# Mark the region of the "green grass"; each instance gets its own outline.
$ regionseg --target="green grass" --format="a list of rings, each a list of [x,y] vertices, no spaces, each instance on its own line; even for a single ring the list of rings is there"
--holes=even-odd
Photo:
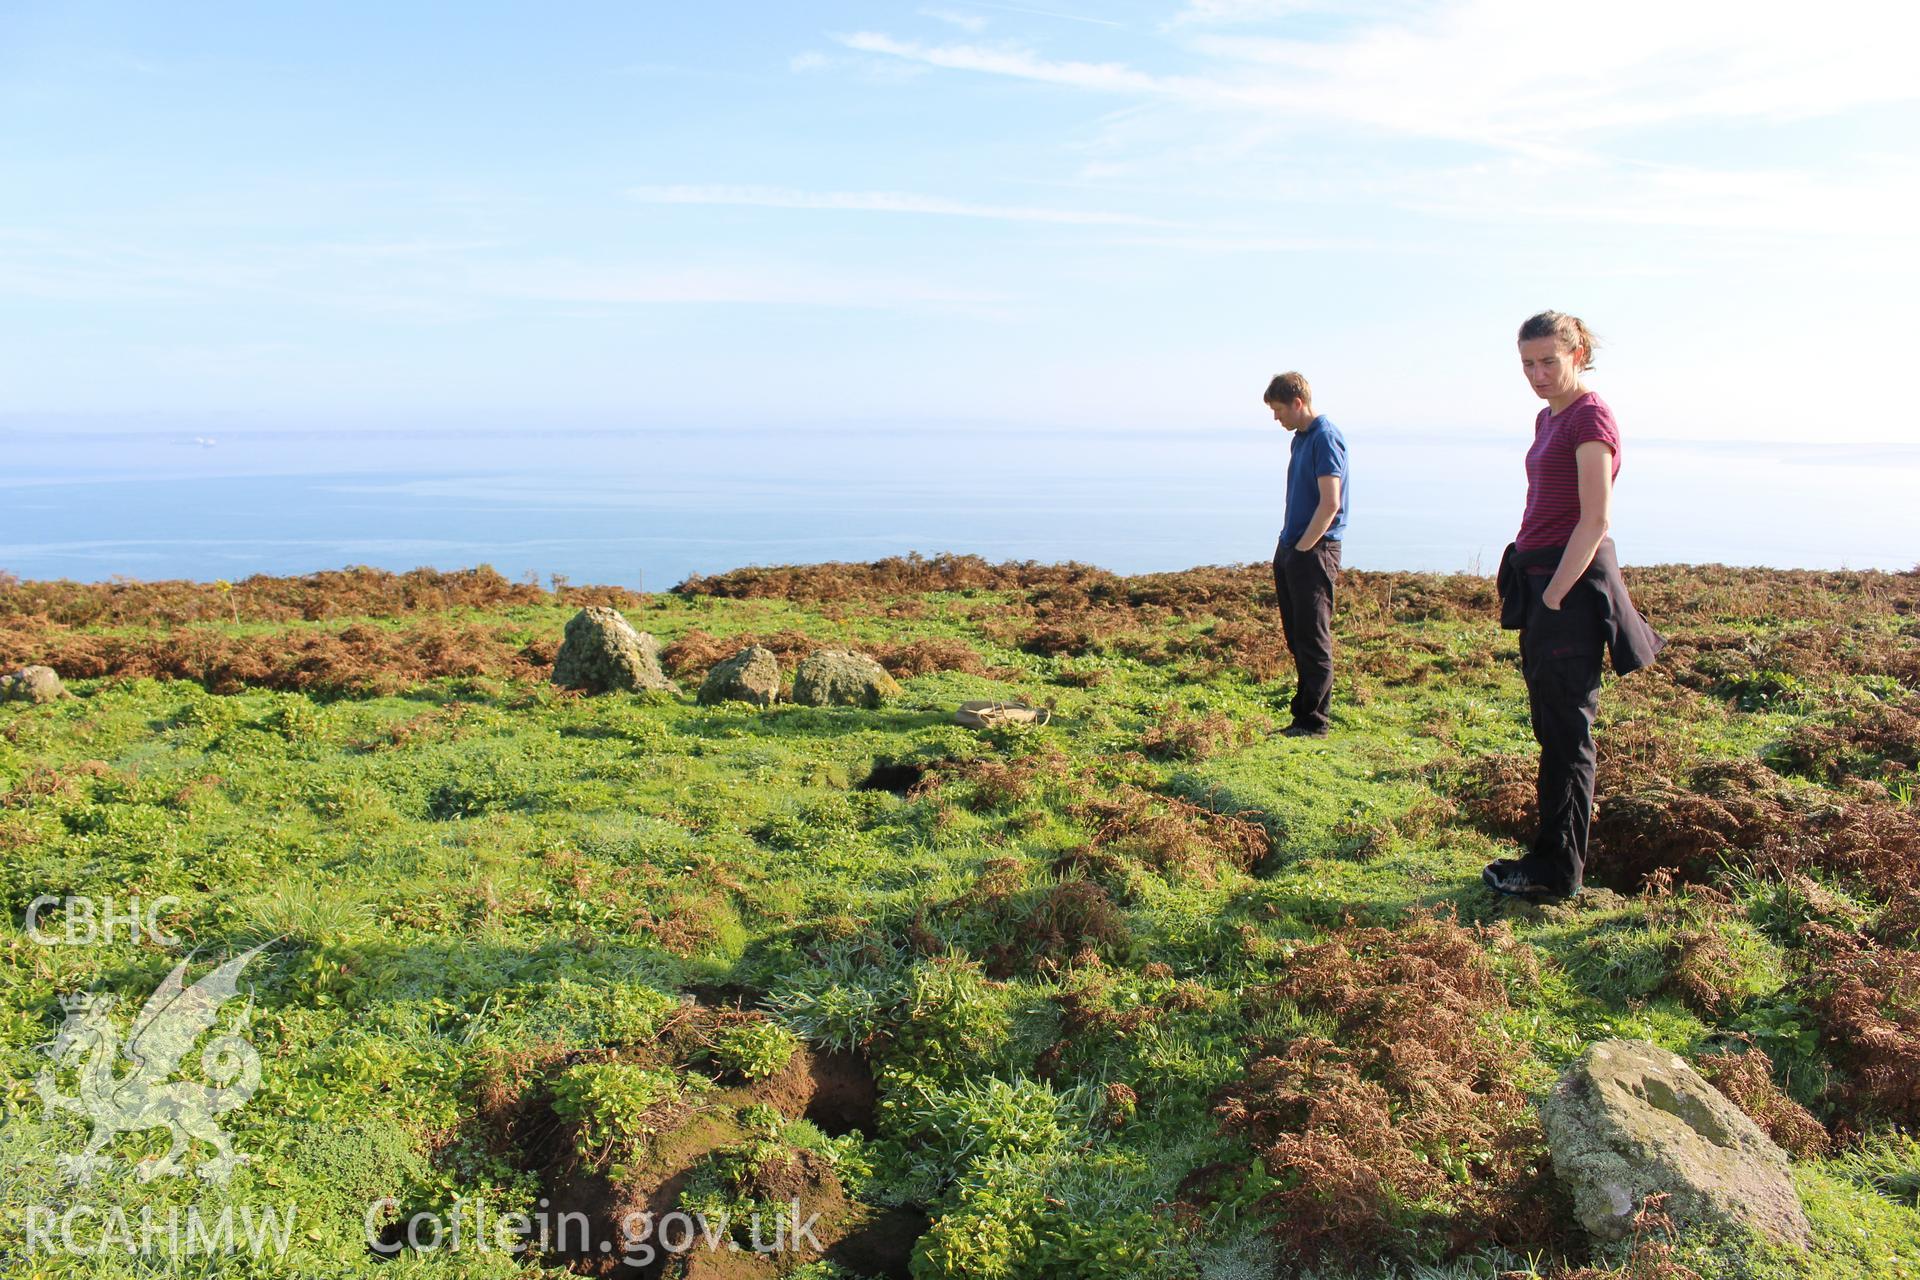
[[[1512,966],[1506,1030],[1532,1047],[1536,1093],[1594,1037],[1642,1036],[1689,1055],[1738,1029],[1805,1070],[1792,1091],[1820,1106],[1820,1052],[1792,1022],[1795,905],[1774,884],[1746,884],[1719,929],[1738,964],[1730,1006],[1716,1018],[1689,1007],[1669,986],[1676,922],[1620,897],[1550,913],[1502,906],[1478,889],[1478,867],[1511,847],[1432,807],[1467,759],[1533,749],[1510,639],[1483,621],[1404,624],[1405,668],[1342,669],[1333,738],[1295,741],[1261,732],[1202,760],[1128,758],[1168,705],[1250,726],[1282,722],[1289,685],[1117,656],[1039,657],[995,640],[992,596],[925,595],[921,615],[903,622],[872,608],[658,596],[629,615],[660,638],[797,629],[825,644],[960,638],[1012,678],[927,674],[883,710],[698,708],[689,697],[565,697],[542,685],[448,677],[393,696],[327,699],[258,690],[217,697],[189,683],[72,680],[74,697],[46,707],[0,707],[1,889],[11,924],[0,938],[0,1050],[8,1069],[0,1232],[8,1275],[520,1275],[542,1270],[537,1258],[423,1252],[376,1265],[361,1239],[370,1200],[530,1209],[543,1190],[524,1169],[464,1138],[490,1066],[534,1044],[579,1053],[646,1043],[690,988],[734,983],[817,1046],[872,1047],[882,1088],[880,1127],[840,1152],[871,1204],[922,1203],[934,1217],[915,1274],[1219,1277],[1272,1273],[1259,1198],[1268,1186],[1245,1144],[1218,1134],[1211,1101],[1249,1062],[1249,1039],[1316,1025],[1285,1008],[1250,1022],[1239,997],[1285,973],[1296,950],[1347,924],[1393,924],[1414,908],[1452,906],[1466,922],[1506,921],[1533,974]],[[254,1160],[223,1188],[126,1178],[127,1158],[160,1150],[159,1132],[122,1136],[108,1181],[85,1190],[61,1184],[51,1159],[84,1143],[79,1116],[44,1117],[34,1085],[69,991],[113,992],[135,1009],[188,950],[205,960],[260,941],[247,1034],[264,1059],[260,1093],[222,1122]],[[1125,929],[1097,962],[995,964],[995,946],[1022,944],[1066,854],[1090,838],[1068,782],[1046,782],[1006,809],[853,789],[879,761],[1015,760],[1045,747],[1065,753],[1063,776],[1100,789],[1125,781],[1259,821],[1275,844],[1262,867],[1182,877],[1134,867],[1113,897]],[[1883,1132],[1868,1145],[1798,1167],[1820,1246],[1812,1258],[1755,1262],[1749,1275],[1920,1275],[1913,1153]],[[219,1259],[25,1253],[28,1207],[298,1204],[299,1222],[284,1257]],[[1863,693],[1839,678],[1720,698],[1669,685],[1628,707],[1610,686],[1600,733],[1648,715],[1682,758],[1758,758],[1791,727]],[[27,903],[41,895],[177,901],[162,917],[180,945],[38,946],[20,928]],[[1052,725],[977,736],[949,720],[962,698],[1050,699]],[[579,1079],[599,1122],[645,1104],[657,1080]],[[573,610],[554,605],[447,614],[554,638]],[[1488,1254],[1422,1270],[1408,1258],[1351,1258],[1361,1275],[1492,1275]],[[1176,1222],[1167,1212],[1190,1172],[1216,1162],[1236,1171],[1198,1211]],[[725,1066],[770,1074],[787,1045],[745,1036],[723,1047]],[[1138,1095],[1123,1123],[1102,1122],[1098,1098],[1112,1084]],[[1104,673],[1093,690],[1052,683],[1062,668]],[[1066,996],[1097,1012],[1087,1026],[1065,1027]],[[38,769],[63,780],[44,795],[21,789]],[[1005,894],[980,896],[983,877],[1007,879]]]

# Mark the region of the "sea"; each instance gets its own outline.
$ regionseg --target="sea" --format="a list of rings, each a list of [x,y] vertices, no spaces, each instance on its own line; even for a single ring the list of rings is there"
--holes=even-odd
[[[507,577],[664,590],[689,577],[746,566],[870,560],[902,554],[971,553],[996,561],[1080,562],[1127,574],[1269,560],[1280,528],[1288,438],[1280,429],[1074,430],[896,427],[807,427],[343,430],[237,429],[0,429],[0,570],[24,579],[238,579],[363,565],[393,570],[490,566]],[[1920,564],[1920,444],[1644,440],[1627,441],[1611,522],[1622,563],[1708,562],[1749,566],[1910,570]],[[1490,572],[1517,528],[1525,493],[1522,437],[1348,428],[1351,474],[1343,564],[1350,568]]]

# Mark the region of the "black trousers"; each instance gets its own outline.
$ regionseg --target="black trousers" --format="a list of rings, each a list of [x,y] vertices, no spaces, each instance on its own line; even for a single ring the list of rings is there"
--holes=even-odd
[[[1562,610],[1547,610],[1539,597],[1547,577],[1536,574],[1530,584],[1527,624],[1520,636],[1523,672],[1528,692],[1533,732],[1540,749],[1537,795],[1540,825],[1530,851],[1520,862],[1532,881],[1559,892],[1570,893],[1582,886],[1592,814],[1596,756],[1592,728],[1598,705],[1604,649],[1599,630],[1601,622],[1585,592],[1573,591]]]
[[[1273,565],[1276,590],[1285,637],[1296,666],[1297,684],[1291,707],[1294,723],[1317,730],[1327,728],[1332,682],[1332,650],[1331,621],[1341,553],[1341,542],[1322,538],[1310,552],[1299,552],[1283,538],[1277,547]]]

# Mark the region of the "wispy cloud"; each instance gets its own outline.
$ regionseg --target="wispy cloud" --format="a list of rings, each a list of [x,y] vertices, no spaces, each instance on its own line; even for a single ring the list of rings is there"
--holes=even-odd
[[[971,33],[977,33],[985,29],[988,24],[988,19],[981,15],[936,7],[922,7],[917,12],[921,15],[958,27]]]
[[[1485,167],[1403,192],[1408,207],[1461,220],[1498,223],[1537,219],[1631,227],[1662,226],[1700,230],[1846,237],[1856,242],[1879,239],[1920,245],[1910,210],[1920,205],[1920,166],[1877,167],[1840,178],[1781,170],[1704,169],[1677,165],[1608,165],[1598,161],[1590,166],[1590,182],[1524,165]]]
[[[215,312],[236,303],[270,300],[286,308],[384,315],[431,322],[468,317],[473,309],[459,282],[469,261],[493,241],[418,241],[151,245],[134,243],[124,236],[16,229],[0,231],[0,293],[60,304],[151,304]]]
[[[1878,103],[1920,100],[1920,79],[1909,74],[1904,42],[1862,41],[1846,22],[1823,23],[1816,35],[1796,24],[1759,21],[1751,8],[1708,0],[1679,7],[1628,0],[1597,10],[1545,9],[1517,0],[1476,0],[1446,7],[1419,23],[1378,21],[1324,40],[1197,34],[1183,45],[1212,64],[1201,74],[1159,75],[1125,63],[1047,59],[1019,45],[925,44],[867,30],[837,37],[847,48],[946,69],[1023,79],[1088,91],[1149,97],[1237,113],[1252,122],[1304,129],[1331,124],[1405,137],[1450,139],[1523,152],[1576,143],[1599,135],[1688,121],[1738,119],[1773,121],[1830,115]],[[1920,35],[1920,18],[1904,20]]]
[[[1126,24],[1118,20],[1057,10],[1001,3],[994,0],[974,0],[976,6],[1012,13],[1031,15],[1084,24],[1116,28],[1124,28]]]
[[[1231,25],[1270,22],[1308,12],[1332,8],[1334,0],[1190,0],[1167,24],[1171,27],[1186,25]]]
[[[502,242],[494,239],[446,239],[417,237],[384,241],[318,242],[309,247],[313,253],[334,255],[345,258],[393,260],[428,260],[460,256],[501,247]]]
[[[1431,252],[1437,248],[1432,245],[1400,244],[1372,239],[1329,237],[1282,237],[1219,233],[1195,232],[1188,234],[1119,236],[1107,238],[1106,243],[1123,247],[1149,248],[1208,254],[1290,254],[1344,252]]]
[[[500,264],[479,269],[468,278],[476,293],[491,297],[562,304],[633,306],[706,304],[791,306],[854,309],[937,309],[990,310],[1008,302],[1006,295],[983,290],[951,287],[898,275],[866,276],[845,271],[820,271],[777,261],[759,265],[683,266],[543,259]]]
[[[1813,24],[1774,2],[1624,0],[1599,8],[1542,7],[1530,0],[1461,0],[1417,8],[1393,0],[1306,21],[1317,0],[1191,0],[1161,32],[1161,44],[1122,60],[1085,60],[1044,53],[1020,42],[921,42],[871,30],[834,37],[855,52],[943,71],[1021,80],[1152,108],[1104,120],[1097,136],[1074,143],[1084,157],[1083,178],[1113,180],[1257,171],[1258,157],[1337,147],[1342,164],[1373,164],[1404,209],[1529,210],[1597,222],[1837,233],[1869,225],[1896,234],[1883,210],[1911,207],[1911,165],[1865,166],[1843,153],[1794,165],[1717,165],[1699,144],[1679,149],[1692,163],[1648,165],[1638,154],[1663,155],[1660,139],[1728,126],[1765,128],[1920,100],[1920,78],[1911,75],[1909,51],[1920,32],[1920,11],[1838,0]],[[1458,153],[1432,150],[1435,141],[1483,149],[1491,171],[1464,176]],[[1825,173],[1854,168],[1847,202],[1820,198]],[[1178,73],[1159,70],[1163,54],[1180,57]],[[1578,193],[1551,184],[1575,179],[1592,184]],[[1363,181],[1347,197],[1379,195]],[[1270,31],[1231,30],[1259,22]]]
[[[904,59],[940,68],[1012,77],[1107,93],[1150,94],[1158,95],[1182,92],[1182,81],[1139,72],[1122,63],[1061,62],[1043,59],[1018,46],[996,48],[976,45],[927,45],[917,42],[899,40],[882,33],[856,32],[836,37],[840,43],[856,51]],[[1205,92],[1204,82],[1194,82],[1189,89]]]
[[[1286,86],[1291,104],[1317,118],[1342,120],[1412,136],[1443,136],[1498,145],[1539,145],[1685,122],[1747,119],[1765,122],[1836,115],[1863,106],[1920,99],[1920,81],[1909,73],[1911,39],[1920,29],[1910,11],[1837,0],[1816,24],[1799,21],[1788,7],[1700,0],[1678,5],[1651,0],[1620,0],[1599,8],[1543,7],[1522,0],[1467,0],[1429,10],[1417,19],[1377,20],[1320,40],[1247,35],[1198,35],[1186,47],[1216,61],[1215,79],[1234,86]],[[1884,28],[1888,21],[1906,30],[1906,40]],[[1877,27],[1882,38],[1864,40],[1860,32]],[[1845,20],[1850,10],[1859,10],[1860,23]]]
[[[828,266],[736,252],[703,262],[652,261],[614,252],[592,258],[532,255],[507,243],[488,240],[410,240],[136,248],[104,238],[34,228],[0,226],[0,294],[56,304],[157,306],[215,313],[230,305],[270,302],[287,313],[327,312],[367,315],[429,325],[539,307],[596,311],[644,306],[723,305],[956,313],[1000,319],[1014,299],[970,279],[942,280],[917,274]]]
[[[697,185],[637,186],[625,194],[639,203],[673,205],[724,205],[803,210],[820,210],[946,216],[1021,222],[1118,226],[1165,226],[1163,220],[1118,212],[983,204],[912,193],[879,191],[859,192],[821,192],[758,186]]]

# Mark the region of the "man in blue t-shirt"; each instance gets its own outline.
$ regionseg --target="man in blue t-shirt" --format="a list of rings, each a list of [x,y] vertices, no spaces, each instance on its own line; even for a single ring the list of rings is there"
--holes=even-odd
[[[1348,511],[1346,442],[1336,426],[1313,410],[1310,387],[1302,374],[1291,372],[1275,376],[1263,397],[1275,419],[1294,433],[1287,476],[1285,521],[1272,566],[1284,633],[1296,664],[1297,684],[1287,736],[1322,737],[1327,734],[1332,675],[1331,623],[1334,593]]]

